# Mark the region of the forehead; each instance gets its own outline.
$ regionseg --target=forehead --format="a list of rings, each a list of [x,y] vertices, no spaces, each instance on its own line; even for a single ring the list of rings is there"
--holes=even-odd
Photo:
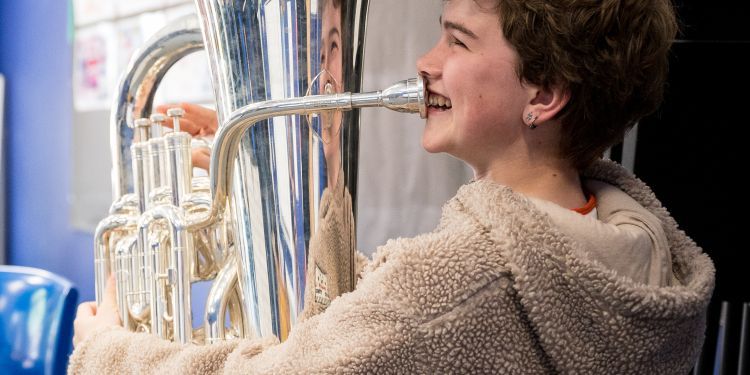
[[[443,17],[450,17],[448,16],[463,18],[466,22],[471,21],[471,23],[479,19],[494,19],[499,21],[498,13],[499,9],[497,0],[443,0]]]
[[[468,5],[474,5],[476,10],[492,14],[497,14],[499,11],[500,0],[443,0],[444,6],[446,6],[450,3],[471,3]]]
[[[441,17],[441,22],[445,28],[451,25],[460,25],[470,30],[477,35],[489,32],[494,33],[499,30],[500,22],[500,18],[495,11],[495,8],[487,8],[480,5],[480,3],[496,3],[496,1],[466,0],[445,0]]]

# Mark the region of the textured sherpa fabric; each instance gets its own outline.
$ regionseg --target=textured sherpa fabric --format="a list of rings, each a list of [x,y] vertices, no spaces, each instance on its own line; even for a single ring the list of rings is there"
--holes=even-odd
[[[574,249],[583,251],[582,255],[589,259],[599,262],[604,266],[633,281],[656,286],[666,286],[674,284],[672,268],[671,251],[660,219],[645,209],[632,198],[620,189],[599,180],[584,180],[587,191],[595,195],[598,201],[597,216],[589,215],[585,216],[551,202],[535,198],[530,198],[540,209],[549,215],[554,226],[576,243]]]
[[[343,178],[338,178],[338,183],[333,187],[329,187],[324,190],[320,201],[320,210],[316,228],[310,239],[306,283],[307,287],[305,291],[303,312],[299,318],[304,320],[325,310],[333,299],[355,288],[355,276],[353,270],[357,268],[362,255],[354,258],[355,235],[351,196],[344,185]],[[336,175],[343,176],[343,170]]]
[[[671,254],[675,283],[665,287],[634,282],[587,256],[570,234],[564,234],[530,200],[508,188],[482,180],[462,187],[456,196],[445,205],[441,223],[435,231],[413,238],[392,240],[378,250],[354,291],[335,299],[325,311],[298,324],[285,342],[250,340],[207,346],[181,345],[165,342],[146,334],[129,333],[118,327],[98,330],[74,350],[69,369],[70,373],[102,374],[127,373],[267,373],[288,374],[343,373],[475,374],[479,373],[522,374],[553,373],[597,374],[687,374],[700,351],[704,334],[706,309],[713,287],[714,268],[709,258],[684,234],[646,186],[614,163],[601,161],[588,170],[584,176],[617,186],[661,221]]]

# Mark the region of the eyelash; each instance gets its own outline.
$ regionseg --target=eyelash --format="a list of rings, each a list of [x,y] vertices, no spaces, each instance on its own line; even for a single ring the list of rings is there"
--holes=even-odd
[[[448,38],[448,45],[451,46],[457,45],[463,48],[467,48],[467,46],[462,42],[454,37],[450,36]]]

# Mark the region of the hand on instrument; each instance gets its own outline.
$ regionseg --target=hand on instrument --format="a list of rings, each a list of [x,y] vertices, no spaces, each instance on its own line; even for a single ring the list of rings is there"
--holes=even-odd
[[[190,103],[176,103],[174,104],[166,104],[157,106],[155,111],[166,114],[168,109],[176,107],[181,108],[186,112],[180,120],[180,129],[191,134],[193,136],[211,136],[218,130],[218,121],[216,111],[202,106]],[[171,118],[167,118],[164,125],[171,128],[174,126]]]
[[[202,147],[200,148],[194,148],[192,151],[192,155],[191,157],[194,168],[195,167],[204,169],[208,171],[209,170],[210,156],[210,149]]]
[[[156,107],[156,112],[166,113],[168,109],[176,107],[181,108],[186,112],[180,120],[180,129],[191,134],[194,137],[201,137],[212,136],[217,131],[218,125],[217,113],[213,110],[199,105],[188,103],[181,103],[177,104],[170,104],[160,105]],[[210,154],[210,150],[206,148],[195,148],[192,153],[192,160],[193,166],[207,170],[209,169]],[[164,125],[171,128],[173,127],[173,122],[171,118],[168,118]]]
[[[74,330],[73,345],[77,346],[94,331],[100,328],[110,326],[120,326],[121,322],[116,301],[114,275],[111,275],[107,282],[103,300],[100,306],[97,306],[96,302],[91,301],[81,303],[78,307],[76,317],[74,323]]]

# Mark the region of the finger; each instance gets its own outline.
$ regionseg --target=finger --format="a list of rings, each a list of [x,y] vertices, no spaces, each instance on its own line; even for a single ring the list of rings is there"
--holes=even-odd
[[[97,307],[96,302],[90,301],[80,303],[77,309],[76,317],[78,318],[92,316],[96,315],[97,309]]]
[[[116,289],[116,280],[113,273],[111,275],[107,282],[103,300],[97,311],[97,317],[101,317],[109,321],[113,324],[120,325],[119,308],[117,304]]]
[[[101,305],[112,306],[116,306],[116,282],[114,273],[111,273],[107,281],[103,298]]]
[[[183,118],[179,120],[180,126],[180,130],[184,132],[188,132],[191,136],[195,136],[200,133],[202,124],[197,122],[191,118]]]
[[[217,113],[215,110],[201,106],[193,105],[190,111],[191,115],[189,117],[200,124],[201,135],[210,135],[215,133],[218,127],[218,120]]]
[[[179,120],[180,126],[180,131],[189,133],[191,136],[195,136],[201,133],[201,125],[192,120],[188,118],[183,118]],[[174,128],[173,120],[170,118],[163,123],[163,125],[169,128]]]
[[[169,109],[176,108],[180,108],[184,110],[186,116],[189,114],[201,113],[201,110],[205,110],[205,108],[201,106],[195,104],[184,102],[179,103],[169,103],[156,106],[154,111],[161,113],[166,114]]]
[[[177,105],[175,104],[161,104],[163,105],[158,105],[154,108],[154,112],[165,114],[168,109],[173,107]]]
[[[210,154],[210,150],[206,148],[197,148],[192,151],[192,156],[193,166],[204,169],[208,171],[209,170]]]
[[[157,112],[167,113],[168,109],[178,107],[183,109],[186,112],[180,121],[181,130],[189,132],[194,136],[199,134],[202,135],[210,135],[215,133],[218,127],[217,113],[213,110],[199,105],[183,102],[183,103],[159,105],[155,108]],[[169,117],[165,122],[165,126],[173,128],[173,120]]]
[[[190,108],[193,105],[189,103],[167,103],[165,104],[157,105],[154,110],[154,112],[158,112],[166,115],[166,114],[169,109],[176,108],[181,108],[187,112]]]

